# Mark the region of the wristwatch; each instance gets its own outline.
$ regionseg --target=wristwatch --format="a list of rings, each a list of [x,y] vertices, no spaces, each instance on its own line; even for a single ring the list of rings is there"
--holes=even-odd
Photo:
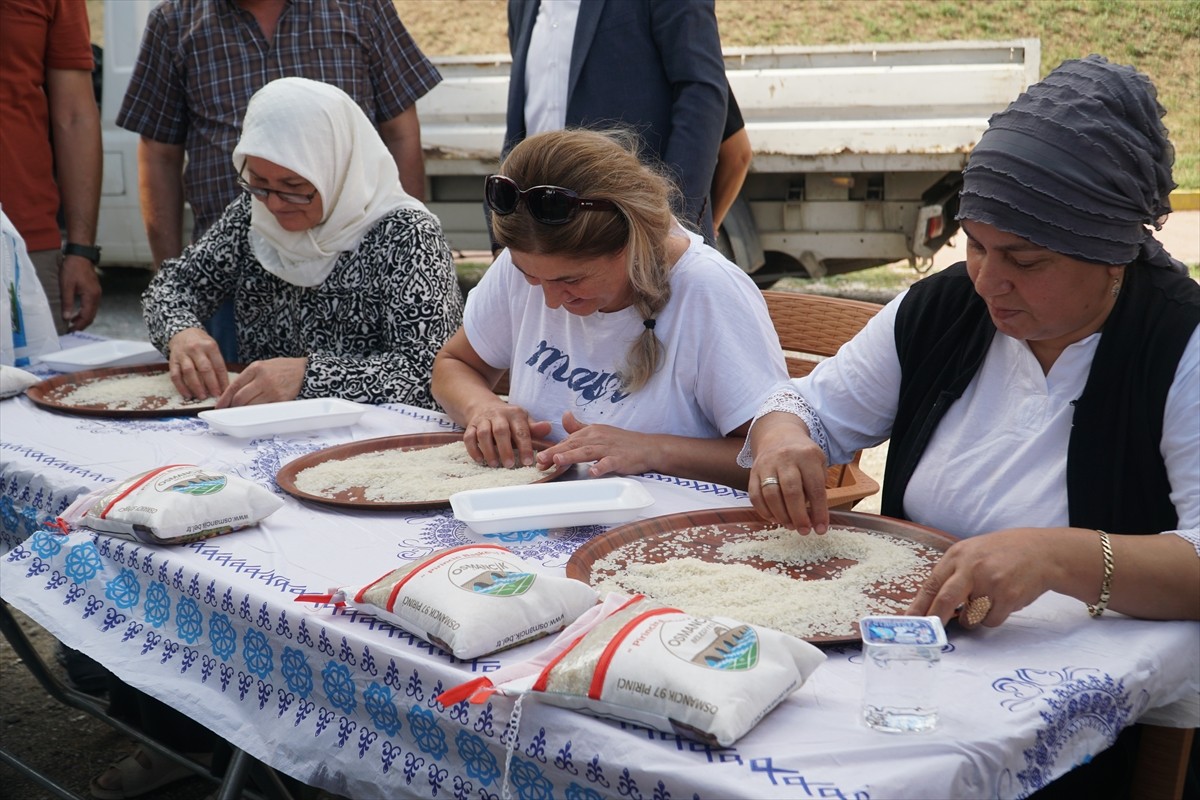
[[[101,256],[101,248],[95,246],[91,246],[68,242],[63,248],[63,254],[66,256],[81,256],[88,259],[95,265],[99,264]]]

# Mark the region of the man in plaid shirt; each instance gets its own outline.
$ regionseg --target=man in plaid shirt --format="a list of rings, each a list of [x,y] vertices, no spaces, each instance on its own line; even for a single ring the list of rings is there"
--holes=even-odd
[[[398,164],[403,188],[416,199],[424,199],[424,169],[415,101],[441,81],[441,75],[412,40],[390,0],[165,0],[150,12],[138,59],[116,124],[139,134],[138,161],[141,205],[154,265],[180,254],[183,248],[182,211],[185,196],[196,218],[192,238],[197,240],[240,192],[231,160],[246,105],[257,90],[278,77],[299,76],[336,85],[355,99],[374,123]],[[215,323],[224,350],[232,348],[232,313],[227,324]]]

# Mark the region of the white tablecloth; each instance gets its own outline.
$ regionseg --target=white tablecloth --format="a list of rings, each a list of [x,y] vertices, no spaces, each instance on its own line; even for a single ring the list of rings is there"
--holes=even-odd
[[[496,696],[485,705],[442,708],[434,699],[442,690],[538,652],[544,641],[465,663],[366,614],[292,601],[296,594],[364,584],[402,563],[443,548],[475,541],[500,542],[549,571],[560,571],[575,548],[604,529],[584,527],[482,537],[445,512],[397,513],[342,511],[285,498],[285,506],[255,528],[185,546],[160,549],[81,532],[63,538],[40,529],[81,492],[156,466],[190,462],[241,475],[274,489],[275,471],[294,457],[345,441],[452,428],[441,415],[403,406],[372,408],[356,426],[291,437],[242,440],[213,433],[196,417],[125,421],[52,414],[21,397],[0,403],[0,571],[0,594],[71,646],[86,651],[120,676],[199,720],[240,748],[305,782],[354,798],[501,796],[508,743],[513,747],[506,780],[516,796],[530,798],[1021,797],[1111,744],[1120,730],[1152,711],[1158,724],[1198,725],[1200,623],[1089,618],[1082,602],[1049,594],[996,629],[952,630],[941,664],[941,726],[931,734],[900,736],[871,731],[860,722],[861,656],[858,646],[832,647],[811,680],[732,747],[722,748],[526,701],[516,731],[509,725],[513,701]],[[640,477],[657,501],[645,516],[746,503],[745,494],[724,487],[658,476]]]

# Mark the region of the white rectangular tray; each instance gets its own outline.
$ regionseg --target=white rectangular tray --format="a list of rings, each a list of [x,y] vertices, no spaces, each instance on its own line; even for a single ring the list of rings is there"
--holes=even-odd
[[[336,398],[314,398],[203,411],[198,416],[216,430],[231,436],[243,438],[305,431],[355,424],[366,411],[366,407],[354,402]]]
[[[114,339],[75,347],[44,355],[40,359],[43,364],[51,369],[65,373],[109,367],[132,366],[166,361],[150,342]]]
[[[598,524],[610,525],[630,521],[654,502],[648,491],[636,481],[626,478],[599,478],[463,491],[450,495],[449,499],[454,515],[477,533],[488,534],[525,530]]]

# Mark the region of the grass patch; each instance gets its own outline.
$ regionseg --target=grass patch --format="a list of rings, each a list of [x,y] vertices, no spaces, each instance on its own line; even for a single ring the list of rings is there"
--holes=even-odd
[[[1151,77],[1159,91],[1159,99],[1169,111],[1165,121],[1178,154],[1174,175],[1181,188],[1200,189],[1200,81],[1195,77],[1200,71],[1200,3],[1195,0],[946,0],[762,0],[716,0],[724,45],[839,44],[859,42],[894,42],[966,39],[1040,38],[1042,50],[1040,75],[1044,76],[1065,60],[1099,52],[1113,61],[1131,64]],[[756,7],[766,3],[776,24],[776,35],[764,38]]]
[[[897,294],[925,276],[914,269],[905,262],[898,263],[817,279],[785,278],[777,282],[771,289],[846,298],[884,304],[894,298]]]
[[[894,264],[818,279],[786,278],[779,281],[771,288],[778,290],[847,298],[885,304],[902,291],[925,276],[902,261]],[[1200,281],[1200,265],[1189,265],[1189,273],[1193,279]]]

